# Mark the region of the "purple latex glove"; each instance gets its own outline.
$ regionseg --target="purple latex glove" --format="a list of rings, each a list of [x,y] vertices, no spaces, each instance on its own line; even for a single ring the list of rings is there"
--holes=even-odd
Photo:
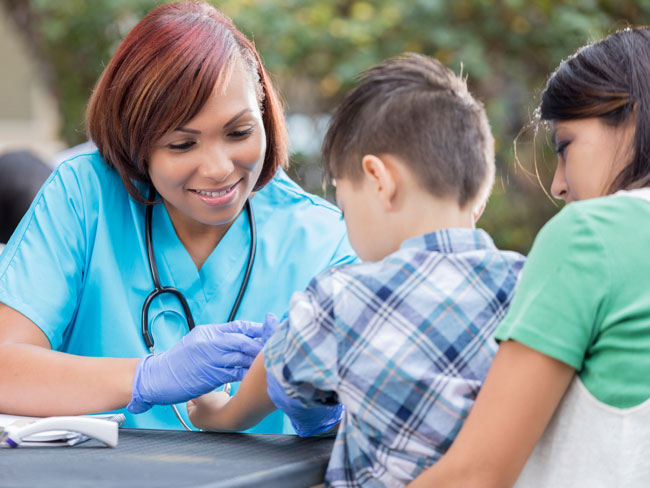
[[[275,377],[267,372],[267,393],[276,407],[284,412],[289,418],[297,434],[302,437],[312,436],[327,431],[340,422],[344,411],[343,404],[307,407],[298,399],[290,397]],[[273,314],[267,314],[263,327],[262,341],[265,343],[277,329],[280,323]],[[286,314],[282,320],[286,320]]]
[[[156,404],[174,404],[184,402],[207,393],[224,384],[242,379],[262,347],[263,324],[241,320],[222,324],[210,324],[197,326],[169,350],[161,353],[147,355],[139,361],[135,372],[132,390],[132,399],[126,408],[132,413],[143,413]]]

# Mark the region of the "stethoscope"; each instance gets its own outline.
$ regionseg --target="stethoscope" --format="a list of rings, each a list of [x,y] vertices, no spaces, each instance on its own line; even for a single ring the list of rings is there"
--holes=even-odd
[[[154,339],[149,327],[149,308],[154,299],[164,294],[170,294],[177,298],[181,305],[186,318],[189,332],[195,327],[194,319],[186,299],[182,293],[174,287],[161,285],[154,254],[152,234],[152,226],[153,204],[147,204],[145,220],[145,235],[147,256],[154,286],[154,290],[149,294],[144,303],[142,311],[142,336],[151,353],[154,353]],[[243,281],[227,322],[233,321],[238,310],[249,282],[250,275],[256,255],[256,228],[250,199],[246,199],[245,206],[249,223],[251,241],[247,263]],[[171,406],[179,421],[186,430],[192,430],[182,418],[176,406]],[[148,198],[152,202],[156,195],[156,190],[152,187]],[[230,389],[230,383],[224,385],[224,390],[229,393]]]

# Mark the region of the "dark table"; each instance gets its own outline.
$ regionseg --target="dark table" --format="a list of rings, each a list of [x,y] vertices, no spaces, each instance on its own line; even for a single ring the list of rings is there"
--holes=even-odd
[[[131,429],[120,429],[118,446],[113,449],[104,447],[101,443],[91,440],[72,447],[0,449],[0,487],[39,487],[62,486],[71,488],[80,487],[185,487],[233,488],[256,486],[289,488],[314,486],[322,483],[334,438],[302,438],[286,435],[239,434]]]

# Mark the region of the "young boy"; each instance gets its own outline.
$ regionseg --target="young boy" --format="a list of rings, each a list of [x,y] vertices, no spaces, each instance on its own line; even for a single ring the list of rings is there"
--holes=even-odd
[[[266,343],[232,400],[215,394],[189,403],[190,419],[196,426],[223,431],[249,428],[275,408],[270,399],[285,394],[311,406],[343,404],[345,408],[325,480],[331,486],[401,486],[437,461],[452,443],[475,399],[497,347],[491,335],[509,305],[524,258],[516,253],[499,251],[486,233],[473,227],[483,208],[494,178],[493,140],[483,106],[468,93],[465,82],[435,60],[414,54],[391,59],[365,72],[334,114],[323,146],[326,175],[335,181],[337,201],[344,214],[350,242],[364,263],[333,268],[314,278],[305,292],[294,293],[287,318]],[[338,420],[336,413],[322,420],[319,431]]]

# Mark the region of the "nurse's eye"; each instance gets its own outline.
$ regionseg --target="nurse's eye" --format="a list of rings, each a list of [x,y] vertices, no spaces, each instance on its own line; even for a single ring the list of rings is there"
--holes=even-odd
[[[247,128],[230,132],[229,135],[231,138],[238,139],[244,138],[249,135],[253,133],[253,127],[249,127]]]
[[[176,143],[172,143],[168,144],[167,148],[177,151],[182,151],[187,150],[194,146],[195,142],[193,141],[182,141],[184,142]]]

